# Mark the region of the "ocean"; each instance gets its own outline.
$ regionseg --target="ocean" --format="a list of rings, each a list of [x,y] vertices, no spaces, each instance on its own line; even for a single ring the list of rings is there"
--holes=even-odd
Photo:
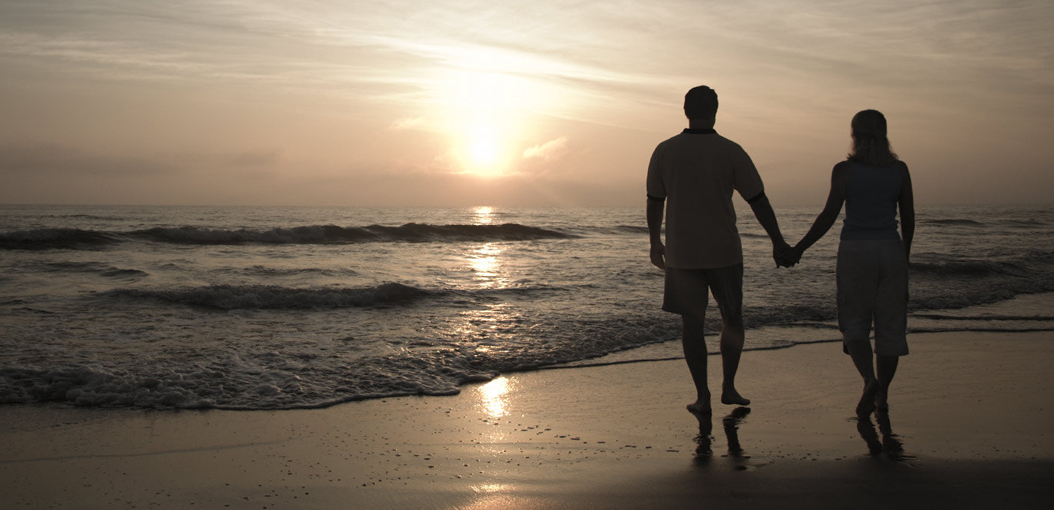
[[[662,273],[650,265],[643,202],[639,208],[614,209],[406,208],[75,206],[0,205],[0,403],[10,405],[42,403],[99,407],[255,409],[317,408],[354,400],[408,395],[451,395],[464,383],[489,380],[502,373],[678,357],[680,318],[661,311]],[[920,207],[911,267],[909,333],[932,331],[1054,331],[1054,318],[1045,302],[1028,300],[1054,291],[1054,206],[940,206]],[[834,266],[840,222],[792,269],[774,267],[769,241],[744,203],[737,204],[745,257],[746,350],[786,348],[799,343],[837,341]],[[781,229],[792,244],[806,232],[820,209],[809,207],[777,208]],[[708,323],[710,349],[716,351],[719,314],[711,301]]]

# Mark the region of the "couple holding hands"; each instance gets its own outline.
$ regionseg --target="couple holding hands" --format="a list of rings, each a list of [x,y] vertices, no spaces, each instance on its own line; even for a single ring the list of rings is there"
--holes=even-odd
[[[836,267],[838,323],[843,336],[843,347],[864,380],[863,392],[856,411],[859,416],[888,411],[888,393],[900,356],[908,354],[906,331],[909,256],[914,229],[914,207],[909,168],[891,151],[885,117],[876,110],[861,110],[851,121],[852,148],[848,158],[834,166],[827,203],[804,238],[792,248],[784,241],[757,170],[743,148],[713,131],[718,104],[716,92],[703,85],[687,92],[683,106],[690,125],[683,132],[658,144],[651,158],[647,178],[647,211],[652,263],[665,271],[663,310],[682,315],[684,354],[697,390],[697,400],[687,408],[694,413],[711,414],[711,397],[707,382],[707,357],[703,328],[709,294],[713,294],[722,318],[720,345],[723,369],[722,404],[746,406],[751,402],[739,394],[734,385],[744,341],[742,309],[743,257],[731,195],[736,191],[746,200],[773,243],[776,265],[790,268],[799,262],[804,252],[832,228],[845,204],[846,213],[840,239]],[[875,336],[874,350],[869,342],[873,323]],[[665,245],[661,233],[665,214]]]

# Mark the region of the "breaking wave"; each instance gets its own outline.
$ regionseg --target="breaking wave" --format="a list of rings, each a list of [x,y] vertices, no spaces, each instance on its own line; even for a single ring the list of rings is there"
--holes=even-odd
[[[250,309],[288,310],[305,309],[362,308],[406,304],[434,294],[433,292],[397,283],[387,283],[376,286],[361,288],[295,288],[267,285],[219,285],[174,289],[143,290],[137,289],[117,289],[102,293],[103,297],[123,299],[152,299],[186,305],[201,306],[223,310]]]
[[[983,226],[983,223],[974,220],[966,219],[948,218],[946,219],[924,219],[919,221],[919,223],[939,225],[949,225],[972,226]]]
[[[484,225],[436,225],[409,223],[401,226],[387,226],[343,227],[332,225],[305,226],[264,230],[242,229],[213,229],[187,226],[171,228],[159,227],[128,232],[106,232],[76,229],[37,229],[0,234],[0,249],[20,249],[24,250],[96,248],[125,240],[138,240],[174,244],[196,245],[293,244],[345,244],[375,242],[486,242],[576,238],[574,234],[518,224]]]
[[[0,233],[0,249],[7,250],[19,249],[24,250],[79,249],[87,249],[96,248],[118,242],[118,238],[113,234],[101,232],[68,228],[49,228],[20,231],[5,233]]]

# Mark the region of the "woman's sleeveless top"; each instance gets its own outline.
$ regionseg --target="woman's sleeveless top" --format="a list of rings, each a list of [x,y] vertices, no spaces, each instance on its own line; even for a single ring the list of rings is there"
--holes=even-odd
[[[873,167],[852,161],[849,173],[846,197],[846,214],[840,240],[883,240],[900,239],[898,231],[897,213],[903,180],[900,168],[901,163],[898,161],[887,167]]]

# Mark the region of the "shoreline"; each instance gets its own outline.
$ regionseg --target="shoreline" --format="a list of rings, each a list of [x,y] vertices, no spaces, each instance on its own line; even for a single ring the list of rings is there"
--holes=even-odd
[[[903,360],[891,391],[890,435],[879,422],[859,427],[853,413],[861,383],[847,356],[830,343],[797,344],[794,349],[745,351],[736,386],[755,403],[746,411],[718,404],[708,425],[683,409],[695,394],[684,361],[674,360],[504,374],[490,382],[464,385],[460,395],[445,397],[401,397],[351,402],[321,409],[272,411],[73,409],[41,405],[4,407],[0,415],[0,490],[12,508],[189,508],[549,508],[693,508],[701,505],[828,508],[888,506],[978,508],[1046,506],[1054,489],[1054,434],[1047,429],[1054,416],[1053,376],[1048,371],[1054,360],[1054,333],[953,333],[912,334],[912,354]],[[711,388],[719,387],[720,371],[712,355]]]

